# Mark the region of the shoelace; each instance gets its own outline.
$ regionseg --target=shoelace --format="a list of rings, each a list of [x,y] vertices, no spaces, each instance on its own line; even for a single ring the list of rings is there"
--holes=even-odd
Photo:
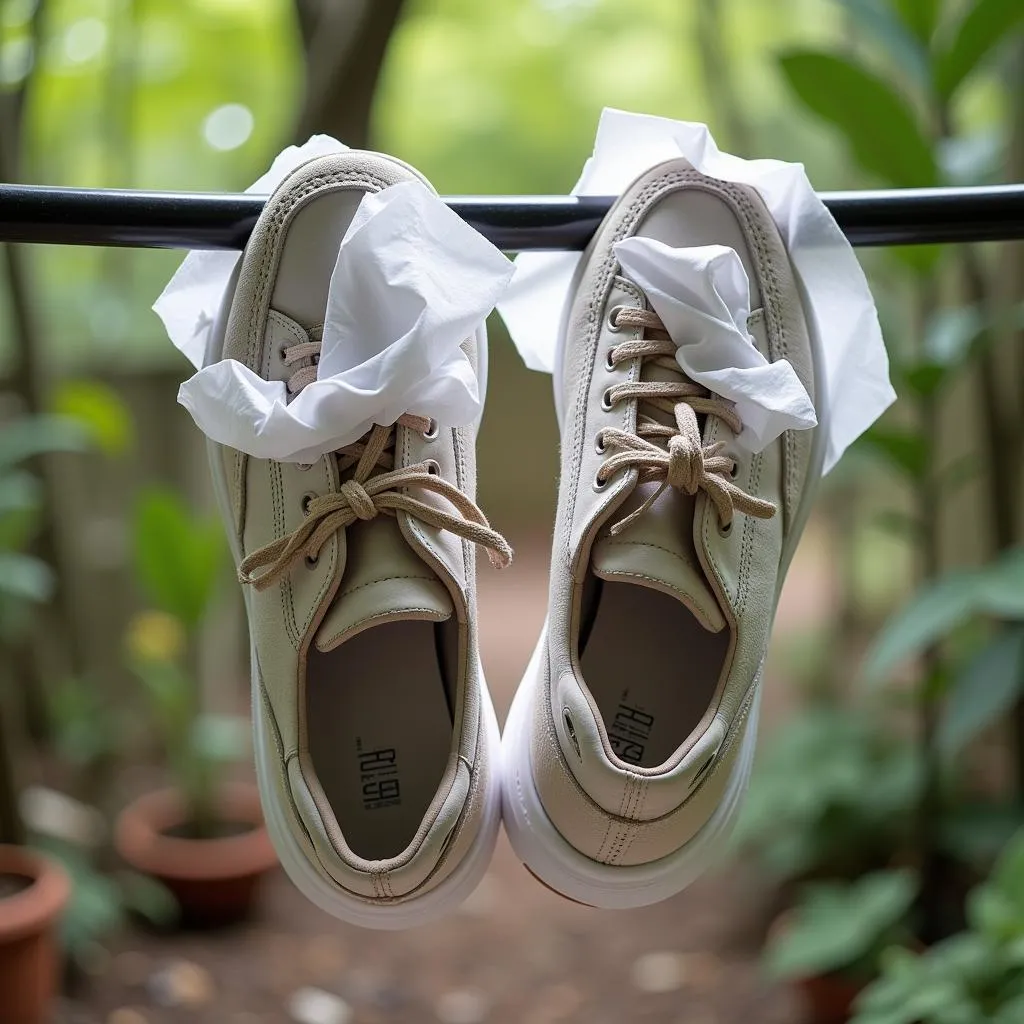
[[[701,488],[715,505],[721,529],[729,530],[736,510],[760,518],[771,518],[776,512],[775,504],[747,493],[733,482],[737,463],[724,453],[725,442],[703,445],[697,414],[718,416],[738,434],[743,426],[730,404],[684,376],[680,381],[654,381],[638,380],[613,386],[605,394],[605,404],[610,407],[623,400],[637,400],[674,416],[675,428],[639,411],[636,433],[614,428],[605,428],[597,435],[598,450],[614,450],[598,470],[597,479],[602,486],[619,468],[638,467],[638,482],[658,481],[661,485],[640,507],[610,527],[615,535],[646,512],[668,486],[693,496]],[[657,314],[652,311],[618,306],[613,312],[612,327],[642,329],[647,337],[618,344],[608,355],[609,365],[639,358],[642,365],[656,365],[683,374],[675,358],[676,347]]]
[[[400,424],[428,435],[435,426],[429,418],[405,414],[392,426],[376,425],[360,440],[337,451],[339,474],[355,469],[335,493],[304,498],[305,520],[295,531],[249,554],[239,565],[239,580],[261,591],[286,574],[301,555],[308,565],[314,565],[325,542],[334,534],[359,520],[368,521],[382,513],[392,515],[401,510],[429,525],[450,532],[486,549],[491,564],[500,568],[509,565],[513,551],[503,536],[493,529],[478,506],[450,482],[439,476],[437,463],[430,459],[404,468],[394,469],[395,426]],[[288,392],[294,394],[316,379],[321,342],[316,340],[284,348],[283,357],[286,366],[309,359],[312,363],[298,369],[287,381]],[[456,511],[440,510],[403,492],[411,487],[441,495]]]

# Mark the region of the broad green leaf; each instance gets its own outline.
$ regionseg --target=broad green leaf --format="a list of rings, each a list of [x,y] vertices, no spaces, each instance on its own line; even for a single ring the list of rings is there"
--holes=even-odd
[[[970,7],[947,44],[935,58],[935,75],[937,88],[941,96],[948,99],[968,76],[980,67],[998,46],[1015,38],[1017,29],[1024,21],[1024,4],[1019,0],[976,0]]]
[[[172,491],[154,488],[144,493],[137,504],[134,523],[135,563],[139,581],[150,601],[158,607],[178,617],[187,628],[194,628],[202,618],[213,596],[218,576],[224,564],[224,542],[217,523],[193,519],[178,496]]]
[[[906,390],[919,397],[927,397],[936,393],[946,381],[950,369],[943,364],[930,362],[923,362],[901,368],[900,379]]]
[[[900,662],[917,654],[927,646],[936,642],[975,614],[987,614],[1010,619],[1024,618],[1024,547],[1010,551],[992,564],[976,570],[953,570],[925,587],[902,609],[891,617],[879,633],[864,660],[862,675],[868,683],[878,683]]]
[[[161,883],[154,878],[132,871],[124,871],[115,876],[120,890],[121,898],[126,908],[140,915],[153,925],[162,927],[173,924],[179,915],[179,906],[173,894]]]
[[[780,56],[780,66],[790,86],[807,107],[841,130],[856,159],[864,169],[893,185],[907,187],[935,185],[937,178],[937,167],[931,151],[908,104],[889,84],[861,65],[847,58],[816,51],[796,51]]]
[[[946,756],[954,756],[977,734],[1009,711],[1024,689],[1024,626],[1003,630],[994,640],[975,655],[953,679],[936,740]]]
[[[927,472],[930,460],[930,446],[924,436],[904,429],[873,426],[863,436],[861,442],[867,448],[882,456],[891,464],[905,473],[913,479],[921,479]]]
[[[928,50],[919,38],[911,31],[886,0],[836,0],[856,22],[885,48],[895,67],[909,75],[917,86],[923,90],[930,90],[931,84]]]
[[[0,592],[21,601],[38,602],[46,601],[52,592],[54,580],[52,572],[48,566],[40,560],[32,556],[17,552],[0,552]]]
[[[0,424],[0,468],[7,467],[38,455],[56,451],[82,451],[88,447],[88,436],[80,423],[70,418],[54,416],[25,417],[8,424]]]
[[[113,388],[98,381],[86,380],[71,380],[59,385],[52,398],[52,405],[55,412],[70,419],[78,421],[87,429],[95,445],[108,456],[116,456],[124,454],[130,449],[133,441],[134,427],[129,409]]]
[[[942,0],[893,0],[893,5],[903,22],[920,40],[926,44],[931,40],[939,20],[942,7]]]
[[[868,956],[905,918],[916,895],[917,883],[914,872],[907,870],[872,873],[850,884],[822,884],[807,886],[795,911],[791,924],[768,950],[768,966],[776,977],[805,977],[825,973],[853,965]]]

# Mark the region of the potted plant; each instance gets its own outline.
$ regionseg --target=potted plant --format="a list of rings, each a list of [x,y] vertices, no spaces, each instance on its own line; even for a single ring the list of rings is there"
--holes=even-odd
[[[880,958],[881,974],[858,996],[853,1024],[1019,1024],[1024,1018],[1024,831],[1009,844],[989,879],[973,889],[967,901],[967,929],[919,953],[903,948],[893,948]]]
[[[219,523],[195,520],[174,493],[152,489],[138,503],[135,520],[135,558],[139,581],[150,600],[159,608],[137,615],[128,631],[126,649],[129,664],[146,695],[157,732],[174,779],[173,786],[143,795],[123,810],[116,824],[115,845],[127,864],[165,884],[179,901],[182,923],[194,926],[220,925],[239,920],[250,912],[260,879],[277,861],[263,823],[258,793],[254,784],[223,781],[223,773],[244,754],[247,730],[239,719],[204,712],[197,676],[185,666],[188,649],[213,600],[225,560]]]
[[[19,812],[5,705],[0,701],[0,1020],[31,1024],[47,1020],[59,977],[56,927],[71,892],[68,876],[55,860],[24,845],[24,829]],[[33,606],[49,598],[53,583],[50,568],[28,551],[41,499],[37,478],[20,465],[26,460],[49,451],[81,449],[84,435],[72,421],[49,417],[24,417],[0,426],[0,645],[6,647],[15,642],[30,619]]]
[[[811,883],[802,888],[794,908],[775,925],[766,952],[766,965],[775,977],[789,980],[800,990],[807,1005],[811,1024],[846,1024],[852,1004],[861,989],[877,974],[879,959],[885,949],[909,936],[907,921],[917,890],[916,876],[908,869],[874,872],[852,882]]]

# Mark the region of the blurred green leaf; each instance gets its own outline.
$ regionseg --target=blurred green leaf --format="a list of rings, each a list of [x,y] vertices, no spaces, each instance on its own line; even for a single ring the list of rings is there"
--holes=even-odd
[[[0,475],[0,516],[16,512],[23,512],[37,508],[41,497],[41,486],[36,477],[27,471],[12,470]]]
[[[8,551],[0,551],[0,592],[16,599],[34,602],[46,601],[52,592],[54,581],[52,571],[40,560],[32,556],[18,552]]]
[[[139,581],[150,601],[159,608],[179,618],[187,628],[194,628],[201,620],[213,596],[219,575],[224,565],[225,547],[220,525],[213,520],[193,520],[181,499],[171,490],[151,488],[141,496],[136,506],[134,523],[135,563]]]
[[[945,47],[935,57],[936,86],[940,95],[948,100],[968,76],[983,64],[997,46],[1014,38],[1019,25],[1024,22],[1024,4],[1019,0],[976,0],[970,7]]]
[[[977,734],[1007,713],[1024,690],[1024,627],[1004,629],[971,659],[955,677],[950,688],[937,736],[939,747],[947,757],[955,755]]]
[[[132,871],[124,871],[117,874],[116,879],[124,905],[130,911],[138,914],[151,924],[160,927],[165,927],[174,923],[178,917],[179,909],[176,899],[168,888],[154,878]]]
[[[930,460],[930,446],[926,438],[909,430],[879,426],[873,426],[862,436],[861,445],[881,456],[892,465],[916,480],[921,479],[927,472]]]
[[[780,57],[780,66],[790,86],[807,107],[841,130],[856,159],[865,169],[893,185],[907,187],[935,185],[937,178],[937,168],[929,145],[922,134],[912,110],[887,82],[851,59],[817,51],[794,51]]]
[[[948,309],[937,310],[929,319],[925,329],[923,344],[924,354],[932,363],[943,366],[956,366],[965,361],[971,353],[973,345],[987,325],[985,316],[977,306],[965,306]]]
[[[54,416],[23,417],[11,423],[0,425],[0,469],[8,467],[38,455],[59,451],[81,451],[88,448],[88,436],[81,423],[69,418]]]
[[[941,364],[925,362],[901,368],[899,372],[900,379],[905,388],[917,397],[929,397],[938,391],[948,376],[948,368]]]
[[[900,662],[917,654],[927,646],[938,641],[975,614],[986,614],[1013,619],[1024,618],[1024,548],[1016,548],[991,564],[977,570],[954,570],[922,588],[906,606],[892,616],[876,637],[863,662],[862,675],[868,683],[879,683]]]
[[[893,0],[893,6],[900,16],[905,25],[909,27],[921,41],[927,44],[935,32],[941,12],[943,0]]]
[[[245,757],[248,748],[249,730],[247,723],[237,716],[209,713],[198,715],[192,726],[191,742],[194,753],[213,764],[224,764],[236,762]]]
[[[767,964],[773,975],[784,978],[804,978],[824,974],[849,967],[881,951],[880,947],[892,940],[908,914],[918,888],[914,872],[905,869],[869,874],[849,884],[838,883],[809,885],[802,892],[790,923],[768,949]]]
[[[70,419],[81,422],[98,448],[109,456],[118,456],[126,453],[132,447],[134,428],[130,411],[114,389],[103,383],[91,380],[72,380],[64,382],[56,388],[52,401],[54,412]]]
[[[998,803],[981,803],[973,801],[952,806],[944,814],[940,823],[940,838],[944,850],[963,863],[988,870],[1016,832],[1024,825],[1024,810],[1014,802]]]
[[[939,245],[902,245],[891,247],[887,251],[889,256],[905,266],[919,276],[926,276],[932,273],[943,256],[943,247]]]
[[[836,0],[856,22],[885,48],[897,69],[908,74],[917,86],[924,90],[931,90],[931,77],[928,49],[886,0]]]
[[[920,539],[921,525],[919,519],[911,514],[892,509],[879,512],[874,518],[874,522],[881,528],[892,534],[914,541]]]

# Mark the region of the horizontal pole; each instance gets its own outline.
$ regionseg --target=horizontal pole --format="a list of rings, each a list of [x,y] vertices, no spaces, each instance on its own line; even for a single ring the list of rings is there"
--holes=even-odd
[[[76,189],[0,184],[0,242],[16,242],[184,249],[242,249],[267,198],[259,195]],[[854,246],[877,246],[1024,239],[1024,185],[821,193],[822,199]],[[609,197],[583,198],[557,196],[462,196],[446,198],[452,209],[504,251],[547,250],[578,250],[584,248],[612,202]]]

